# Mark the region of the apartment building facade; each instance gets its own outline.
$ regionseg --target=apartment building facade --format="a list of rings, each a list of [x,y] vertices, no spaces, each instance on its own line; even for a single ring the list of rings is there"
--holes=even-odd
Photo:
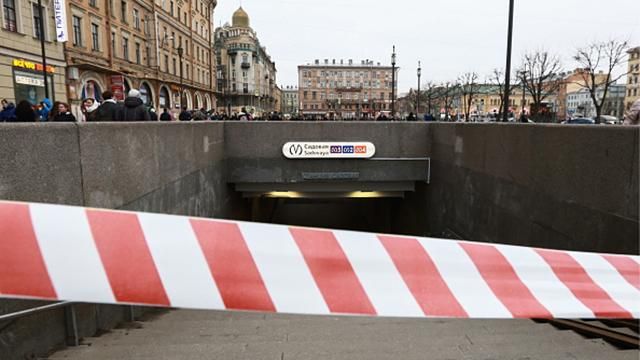
[[[625,104],[625,109],[629,109],[634,102],[640,99],[640,46],[631,49],[627,51],[628,55],[628,69],[626,89]]]
[[[215,38],[215,50],[217,58],[218,101],[218,108],[219,112],[238,113],[244,108],[256,116],[260,116],[278,109],[278,90],[276,84],[277,72],[275,63],[269,55],[266,48],[260,43],[257,33],[251,28],[249,16],[241,6],[233,15],[231,24],[227,23],[223,26],[216,29]]]
[[[85,98],[94,98],[102,102],[102,91],[111,90],[117,100],[123,100],[130,89],[139,89],[146,106],[158,109],[166,107],[177,113],[182,106],[192,109],[211,109],[215,108],[214,83],[214,58],[212,49],[213,15],[217,0],[68,0],[68,17],[69,41],[65,44],[68,72],[69,99],[76,117],[81,118],[80,107]]]
[[[381,112],[390,113],[392,100],[392,67],[366,60],[356,63],[352,60],[333,60],[325,59],[324,62],[317,60],[310,64],[298,66],[298,85],[299,113],[306,118],[325,118],[334,120],[349,119],[375,119]]]
[[[45,99],[45,77],[43,69],[41,45],[40,39],[41,31],[39,26],[40,18],[37,1],[21,0],[0,0],[2,11],[0,15],[0,99],[6,99],[11,102],[17,103],[23,100],[28,100],[33,106],[38,104]],[[66,75],[66,66],[62,43],[57,42],[53,14],[52,2],[42,1],[42,9],[44,28],[43,34],[45,44],[47,84],[49,89],[49,98],[53,101],[67,101],[67,96],[65,83]]]

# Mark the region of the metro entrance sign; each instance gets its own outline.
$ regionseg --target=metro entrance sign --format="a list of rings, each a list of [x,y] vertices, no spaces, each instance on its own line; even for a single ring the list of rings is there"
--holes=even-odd
[[[289,159],[342,159],[346,158],[353,159],[367,159],[375,156],[375,144],[368,142],[289,142],[283,145],[282,151],[284,156]]]

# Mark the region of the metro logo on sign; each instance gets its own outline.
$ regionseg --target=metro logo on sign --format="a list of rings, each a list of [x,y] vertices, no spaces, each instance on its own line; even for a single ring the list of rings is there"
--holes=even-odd
[[[289,142],[283,145],[282,154],[289,159],[367,159],[372,158],[375,154],[375,145],[370,142]]]
[[[366,154],[367,150],[367,146],[365,145],[361,145],[363,146],[356,146],[355,149],[355,153],[358,154]]]

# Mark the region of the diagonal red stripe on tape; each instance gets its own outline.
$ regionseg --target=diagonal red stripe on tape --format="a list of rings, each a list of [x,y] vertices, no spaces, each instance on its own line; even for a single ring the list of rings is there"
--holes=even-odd
[[[601,287],[596,284],[582,267],[569,253],[537,249],[535,251],[549,264],[556,275],[575,296],[599,318],[634,318],[631,314],[614,301]]]
[[[6,294],[18,296],[35,297],[50,299],[58,299],[52,283],[36,238],[28,205],[22,204],[4,203],[0,202],[0,294]]]
[[[466,312],[459,303],[444,280],[432,259],[416,239],[409,238],[379,235],[378,237],[389,254],[412,294],[427,316],[460,317],[469,317]]]
[[[518,276],[512,266],[504,256],[497,248],[491,245],[483,245],[467,243],[460,243],[460,245],[469,256],[485,281],[498,298],[516,318],[553,318],[552,314],[539,302]]]
[[[624,279],[637,289],[640,290],[640,264],[632,259],[625,256],[603,255],[604,259],[608,261],[620,274]]]
[[[332,232],[328,231],[297,228],[290,228],[290,232],[302,253],[306,263],[331,312],[336,313],[363,314],[375,315],[376,311],[371,303],[346,256]]]
[[[171,306],[167,296],[143,233],[140,223],[136,214],[107,211],[87,210],[87,216],[93,237],[114,295],[118,301],[123,302],[156,305]]]
[[[250,310],[276,312],[274,305],[256,265],[237,224],[233,223],[192,219],[191,224],[202,249],[213,277],[220,292],[223,302],[228,309],[243,310]]]

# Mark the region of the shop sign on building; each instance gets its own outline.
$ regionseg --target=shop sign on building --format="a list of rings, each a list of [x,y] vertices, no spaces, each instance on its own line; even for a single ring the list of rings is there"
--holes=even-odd
[[[43,68],[42,64],[29,61],[22,59],[13,59],[12,65],[15,67],[22,68],[28,70],[30,70],[42,72]],[[48,73],[55,73],[55,67],[51,66],[48,65],[46,69]]]

